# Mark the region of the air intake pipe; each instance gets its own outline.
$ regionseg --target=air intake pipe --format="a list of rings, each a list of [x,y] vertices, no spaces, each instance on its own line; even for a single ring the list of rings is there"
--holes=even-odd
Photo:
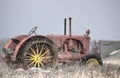
[[[72,19],[73,18],[69,17],[69,35],[71,38],[72,34]],[[64,35],[66,35],[66,31],[67,23],[67,19],[65,17],[64,22]]]
[[[64,35],[66,35],[66,26],[67,22],[65,21],[67,21],[65,17],[64,22]]]
[[[71,28],[72,23],[72,19],[73,18],[69,17],[69,34],[70,38],[72,35],[72,26]]]

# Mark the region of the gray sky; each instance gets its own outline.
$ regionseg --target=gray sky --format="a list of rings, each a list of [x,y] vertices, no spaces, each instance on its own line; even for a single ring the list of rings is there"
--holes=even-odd
[[[73,18],[72,23],[73,34],[84,34],[87,29],[89,29],[91,30],[91,34],[90,35],[93,41],[94,40],[106,39],[109,40],[120,40],[120,32],[119,34],[120,26],[120,0],[0,0],[0,38],[12,37],[16,35],[23,34],[27,34],[32,27],[37,26],[38,26],[37,34],[41,34],[45,35],[50,34],[63,34],[63,24],[64,18],[68,18],[71,17]]]

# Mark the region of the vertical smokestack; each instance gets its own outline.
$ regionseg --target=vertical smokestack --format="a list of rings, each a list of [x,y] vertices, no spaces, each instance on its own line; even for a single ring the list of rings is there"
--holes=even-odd
[[[64,35],[66,35],[66,23],[67,25],[66,21],[66,17],[64,20]]]
[[[72,18],[70,16],[69,18],[69,36],[73,35],[72,34],[72,29],[71,31],[72,27],[71,29],[72,20],[71,22]]]

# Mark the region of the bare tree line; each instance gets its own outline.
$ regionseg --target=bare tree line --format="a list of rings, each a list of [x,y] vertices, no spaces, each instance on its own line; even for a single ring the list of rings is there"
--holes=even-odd
[[[101,57],[101,48],[100,41],[97,42],[96,40],[92,41],[91,42],[91,51],[92,53]]]

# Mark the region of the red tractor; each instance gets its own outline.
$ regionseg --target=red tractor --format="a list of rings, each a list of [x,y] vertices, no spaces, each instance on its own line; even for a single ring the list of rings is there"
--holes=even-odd
[[[102,61],[101,58],[96,55],[92,54],[89,53],[90,45],[90,40],[89,33],[90,35],[90,30],[88,30],[87,29],[86,34],[82,35],[72,35],[71,30],[71,18],[69,18],[69,35],[66,35],[66,23],[67,19],[65,17],[64,22],[64,35],[49,35],[45,36],[41,35],[37,35],[35,32],[37,29],[37,27],[35,27],[30,31],[28,35],[19,35],[10,39],[3,48],[3,52],[4,52],[3,58],[8,65],[8,66],[13,67],[21,67],[25,68],[38,67],[44,68],[49,67],[56,67],[56,66],[59,62],[64,63],[68,63],[74,61],[79,61],[81,64],[86,65],[102,65]]]

